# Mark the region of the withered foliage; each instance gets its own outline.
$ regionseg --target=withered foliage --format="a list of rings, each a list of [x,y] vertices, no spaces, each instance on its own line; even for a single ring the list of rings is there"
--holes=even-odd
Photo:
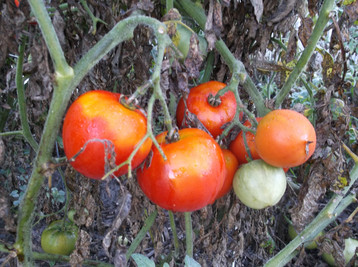
[[[325,89],[315,96],[315,126],[317,134],[317,147],[314,156],[303,166],[294,170],[302,189],[294,194],[291,188],[278,206],[259,211],[252,210],[241,204],[232,192],[212,205],[192,214],[194,233],[194,257],[203,266],[260,266],[288,243],[285,216],[290,217],[298,231],[303,229],[314,217],[326,201],[327,191],[340,193],[342,186],[342,177],[349,181],[348,168],[341,144],[347,140],[346,133],[350,115],[358,116],[357,101],[352,104],[343,92],[348,86],[342,76],[345,61],[341,54],[345,51],[340,41],[349,39],[348,29],[358,17],[358,0],[351,5],[346,6],[342,16],[337,18],[337,25],[326,28],[333,31],[329,51],[325,54],[314,54],[307,69],[307,79],[312,79],[315,74],[322,75]],[[226,82],[232,77],[229,68],[215,50],[215,41],[221,38],[236,58],[243,62],[254,81],[263,75],[278,71],[275,81],[280,87],[294,67],[285,64],[297,59],[298,41],[305,47],[312,32],[313,22],[311,18],[318,14],[322,0],[309,0],[305,6],[305,1],[297,0],[281,1],[277,0],[225,1],[208,0],[203,3],[208,18],[204,32],[209,48],[216,55],[211,79]],[[70,263],[74,266],[82,264],[84,259],[89,258],[111,262],[118,266],[123,266],[127,249],[142,227],[145,220],[156,208],[143,194],[134,178],[120,177],[103,181],[88,180],[77,173],[68,165],[63,167],[66,184],[72,195],[70,207],[76,211],[75,222],[80,228],[76,249],[71,256]],[[28,80],[26,85],[27,113],[31,129],[36,140],[40,140],[42,131],[53,91],[53,65],[39,28],[33,21],[27,1],[21,1],[20,8],[16,8],[12,0],[0,5],[0,34],[0,126],[2,131],[20,130],[20,121],[16,101],[16,93],[14,59],[8,54],[16,55],[22,36],[27,36],[23,73]],[[95,35],[90,17],[79,1],[68,0],[68,8],[62,9],[58,6],[63,2],[55,0],[50,3],[56,10],[52,15],[53,23],[69,64],[73,65],[119,21],[135,12],[140,12],[163,21],[181,17],[163,18],[164,10],[163,1],[135,0],[109,1],[86,1],[95,16],[103,20],[107,24],[98,23]],[[97,89],[114,90],[128,96],[150,78],[155,52],[153,48],[156,41],[149,27],[140,26],[135,30],[133,39],[120,44],[105,56],[88,74],[73,93],[72,101],[86,91]],[[16,218],[10,207],[15,199],[9,193],[23,187],[27,182],[19,178],[31,175],[31,161],[34,157],[34,152],[23,140],[15,137],[7,137],[0,141],[0,229],[0,239],[13,243]],[[162,66],[161,87],[169,104],[174,108],[179,98],[186,95],[201,75],[207,59],[199,52],[197,36],[192,34],[188,56],[185,60],[175,59],[175,51],[168,49]],[[179,259],[172,259],[173,235],[167,212],[159,208],[155,223],[135,252],[152,257],[156,262],[167,261],[171,267],[181,263],[185,249],[185,230],[183,214],[175,214],[181,253]],[[319,245],[321,252],[332,252],[338,262],[342,264],[342,240],[352,234],[357,235],[357,230],[350,230],[346,228],[327,233],[331,242],[322,241]],[[59,210],[63,205],[53,202],[45,182],[36,210],[37,214],[50,214]],[[39,222],[33,229],[33,250],[40,251],[40,236],[45,224],[64,216],[61,212]],[[301,250],[296,263],[305,266],[315,266],[318,255],[312,255]],[[331,109],[331,98],[341,98],[345,104],[339,116],[333,116]],[[283,52],[271,39],[282,35],[288,39],[287,51]],[[267,61],[265,57],[267,50],[282,56],[281,63]],[[64,189],[59,171],[52,174],[52,186]],[[193,114],[188,113],[187,122],[191,127],[201,127],[200,123]],[[252,103],[245,92],[239,87],[242,100],[252,109]],[[157,104],[154,109],[154,119],[162,115],[162,108]],[[145,109],[149,94],[139,98],[139,104]],[[54,154],[57,158],[65,154],[58,143]],[[302,25],[297,29],[292,28],[298,19]],[[290,102],[286,101],[282,107],[289,107]]]

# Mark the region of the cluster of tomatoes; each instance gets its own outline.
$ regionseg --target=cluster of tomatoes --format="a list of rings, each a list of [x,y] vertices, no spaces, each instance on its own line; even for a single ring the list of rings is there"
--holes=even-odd
[[[281,198],[286,187],[285,172],[281,169],[300,165],[312,155],[316,140],[314,128],[306,117],[294,111],[288,110],[276,110],[257,120],[258,124],[255,135],[250,132],[241,132],[231,143],[228,149],[222,149],[214,139],[222,133],[224,125],[234,119],[237,107],[234,92],[228,91],[219,98],[219,102],[212,104],[209,100],[227,85],[215,81],[211,81],[192,88],[186,99],[181,98],[178,104],[176,117],[178,126],[185,126],[188,113],[195,114],[198,120],[203,124],[210,134],[198,128],[183,128],[178,131],[177,137],[173,140],[168,140],[168,133],[164,132],[155,137],[166,159],[149,138],[141,145],[131,162],[131,166],[135,168],[142,164],[152,150],[152,155],[146,164],[136,170],[138,182],[144,193],[151,201],[165,209],[184,212],[198,210],[226,194],[234,186],[234,191],[242,202],[251,208],[261,208],[273,205]],[[100,179],[109,170],[125,161],[147,133],[147,122],[145,114],[137,107],[128,108],[122,101],[120,94],[99,90],[94,90],[81,95],[69,108],[63,123],[63,141],[65,153],[74,168],[85,176],[94,179]],[[128,173],[128,164],[113,173],[118,176]],[[245,121],[244,125],[251,128],[251,121]],[[250,153],[246,151],[244,138]]]
[[[147,134],[147,123],[146,114],[138,107],[127,104],[120,94],[101,90],[90,91],[77,98],[69,108],[64,120],[62,136],[66,156],[74,168],[85,176],[92,179],[101,179],[105,173],[126,161],[136,148],[137,151],[131,161],[132,168],[137,168],[137,180],[144,193],[150,200],[164,209],[182,212],[194,211],[213,203],[230,191],[232,187],[242,203],[251,208],[259,209],[274,205],[280,200],[286,189],[286,179],[285,172],[289,168],[303,164],[314,152],[316,140],[315,131],[308,119],[299,113],[289,110],[275,110],[260,118],[256,118],[256,134],[249,131],[241,131],[230,144],[228,149],[221,148],[215,139],[222,134],[224,127],[235,118],[237,107],[234,92],[228,91],[218,98],[213,97],[227,85],[215,81],[211,81],[192,88],[187,97],[179,100],[176,114],[177,124],[182,127],[172,139],[167,132],[163,132],[155,137],[160,149],[148,138],[144,141]],[[67,255],[73,250],[77,238],[74,223],[61,221],[54,222],[43,233],[41,242],[46,252]],[[186,128],[190,114],[195,116],[209,132],[196,128]],[[113,174],[119,176],[128,173],[128,164],[125,164]],[[242,124],[250,129],[253,123],[248,120]],[[240,112],[239,121],[244,116]]]

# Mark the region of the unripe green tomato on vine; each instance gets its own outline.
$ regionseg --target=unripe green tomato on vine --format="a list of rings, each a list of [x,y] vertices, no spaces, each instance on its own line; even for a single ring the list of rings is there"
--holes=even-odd
[[[235,193],[242,203],[251,208],[256,209],[262,209],[268,207],[273,206],[279,202],[285,192],[287,183],[285,173],[282,168],[272,166],[260,159],[258,160],[254,160],[246,164],[241,165],[241,166],[235,174],[233,182],[233,187]]]
[[[53,222],[42,232],[41,239],[41,246],[43,250],[47,253],[61,255],[70,255],[75,248],[76,241],[78,236],[78,227],[73,223],[69,221],[65,220],[58,220]]]

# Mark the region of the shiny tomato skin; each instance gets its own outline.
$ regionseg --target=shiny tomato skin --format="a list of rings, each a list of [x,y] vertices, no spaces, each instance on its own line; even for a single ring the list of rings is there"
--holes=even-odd
[[[70,255],[75,248],[76,241],[78,236],[78,228],[74,223],[61,220],[57,220],[52,222],[41,234],[41,246],[43,250],[47,253],[61,255]]]
[[[119,101],[120,94],[101,90],[93,90],[82,95],[74,101],[67,111],[64,121],[62,134],[65,153],[67,158],[70,159],[75,155],[87,144],[85,148],[71,164],[77,171],[89,178],[96,179],[100,179],[105,173],[105,146],[108,151],[109,144],[114,145],[115,159],[115,164],[118,165],[127,159],[132,152],[139,141],[145,136],[147,129],[147,121],[145,115],[138,109],[132,110],[123,106]],[[152,141],[148,138],[135,155],[132,162],[132,168],[137,167],[147,156],[150,152]],[[128,172],[128,166],[124,166],[114,173],[117,177]],[[111,159],[110,152],[106,155],[109,162]],[[94,140],[94,142],[87,142],[90,140]]]
[[[258,125],[255,138],[255,144],[257,152],[264,161],[273,166],[287,168],[298,166],[302,164],[309,159],[315,150],[316,142],[316,135],[314,127],[306,117],[299,113],[292,110],[283,109],[281,110],[275,110],[270,112],[262,118]]]
[[[232,187],[234,176],[239,166],[239,163],[236,157],[230,150],[226,149],[222,149],[225,161],[225,178],[224,183],[221,189],[218,194],[217,193],[216,199],[218,199],[222,197],[228,193],[232,188]]]
[[[214,96],[220,90],[224,88],[226,84],[216,81],[210,81],[192,88],[189,93],[186,101],[188,110],[192,113],[196,115],[199,120],[207,129],[212,135],[215,138],[222,133],[223,129],[220,128],[226,123],[230,122],[234,118],[237,106],[234,93],[230,91],[226,92],[221,98],[221,104],[215,107],[208,103],[208,98],[211,93]],[[183,98],[181,98],[178,104],[176,113],[177,125],[181,126],[184,118],[185,106]]]
[[[248,163],[249,156],[245,148],[245,145],[243,137],[243,131],[241,131],[237,136],[230,144],[229,148],[234,154],[238,160],[239,164],[243,164]],[[260,157],[256,150],[255,143],[255,136],[254,134],[250,132],[246,132],[246,139],[248,147],[250,151],[251,156],[253,160],[258,159],[260,159]],[[247,127],[251,127],[251,122],[248,120],[243,123],[243,125]],[[262,118],[257,118],[255,119],[259,122]]]
[[[165,209],[173,211],[186,212],[198,210],[211,203],[213,203],[224,182],[225,168],[225,163],[223,153],[220,147],[212,137],[202,130],[193,128],[179,130],[179,140],[172,143],[167,143],[165,139],[167,132],[160,133],[156,138],[167,158],[166,162],[154,144],[152,149],[153,153],[149,168],[145,167],[137,171],[137,176],[138,182],[145,195],[154,203]]]

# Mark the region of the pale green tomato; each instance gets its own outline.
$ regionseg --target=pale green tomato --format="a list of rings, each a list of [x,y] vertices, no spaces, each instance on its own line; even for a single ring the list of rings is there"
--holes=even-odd
[[[236,194],[242,203],[251,208],[256,209],[262,209],[277,204],[282,197],[285,191],[287,182],[284,170],[282,168],[274,167],[261,160],[255,160],[241,166],[235,174],[233,182],[233,187]]]

